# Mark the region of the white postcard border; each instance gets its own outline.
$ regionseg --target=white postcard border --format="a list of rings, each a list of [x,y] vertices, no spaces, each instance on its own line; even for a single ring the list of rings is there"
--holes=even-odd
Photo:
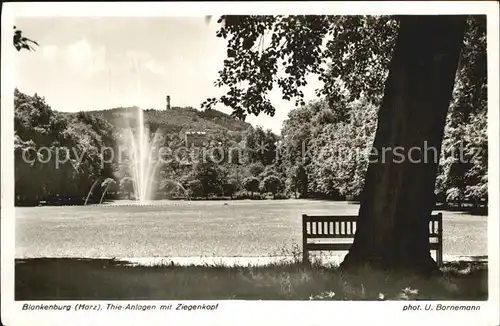
[[[2,10],[1,117],[1,280],[2,323],[8,325],[28,325],[34,323],[41,325],[58,325],[137,324],[177,325],[181,324],[232,325],[236,323],[252,325],[259,323],[276,324],[318,325],[324,322],[341,325],[366,322],[385,325],[389,323],[411,325],[495,325],[499,323],[497,310],[499,301],[498,263],[499,251],[499,197],[498,150],[499,146],[498,129],[499,114],[498,80],[499,62],[498,2],[487,2],[462,1],[452,2],[422,2],[236,2],[132,3],[94,3],[5,3]],[[419,304],[477,304],[481,306],[481,312],[445,312],[401,311],[404,305],[413,302],[351,302],[251,301],[215,301],[220,304],[216,311],[125,312],[109,311],[21,311],[24,302],[14,302],[14,215],[13,94],[15,82],[15,51],[11,43],[12,29],[16,17],[89,16],[127,17],[134,16],[198,16],[226,14],[390,14],[488,14],[488,84],[489,192],[490,202],[488,222],[489,284],[489,300],[485,302],[419,302]],[[30,301],[31,304],[52,303],[74,305],[80,302],[87,304],[97,303],[103,306],[112,301],[64,301],[36,302]],[[169,301],[118,301],[118,303],[164,304]],[[200,301],[171,301],[171,303],[199,304]],[[212,301],[201,301],[207,304]]]

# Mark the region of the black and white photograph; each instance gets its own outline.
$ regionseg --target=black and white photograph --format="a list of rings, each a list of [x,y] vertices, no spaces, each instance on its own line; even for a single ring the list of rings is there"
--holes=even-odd
[[[77,3],[50,4],[9,3],[2,14],[2,207],[2,324],[17,325],[49,312],[54,325],[65,318],[84,319],[93,324],[118,315],[120,325],[133,321],[127,313],[139,314],[134,323],[147,323],[148,314],[160,324],[180,324],[185,317],[193,322],[254,322],[314,324],[335,322],[337,315],[348,314],[349,305],[367,304],[366,316],[353,306],[350,317],[337,317],[340,325],[375,319],[390,325],[391,310],[401,323],[415,314],[421,323],[495,326],[498,322],[498,252],[498,2],[438,2],[434,5],[410,4],[375,2],[367,3],[269,2],[143,3]],[[258,315],[263,306],[273,316]]]

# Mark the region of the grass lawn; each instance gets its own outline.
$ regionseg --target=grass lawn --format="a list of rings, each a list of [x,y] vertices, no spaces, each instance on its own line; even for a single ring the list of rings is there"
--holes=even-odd
[[[336,267],[318,263],[311,269],[300,264],[301,222],[301,214],[357,215],[359,206],[342,202],[307,200],[279,200],[247,201],[156,201],[152,205],[140,206],[119,202],[113,205],[16,208],[16,243],[15,290],[16,300],[61,299],[234,299],[303,300],[316,299],[339,300],[417,299],[436,300],[485,300],[487,296],[487,262],[450,262],[443,268],[444,276],[425,280],[413,277],[396,278],[367,272],[357,278],[342,277]],[[444,258],[467,256],[487,256],[486,217],[444,211]],[[236,257],[276,257],[278,261],[259,265],[254,263],[234,266],[202,262],[207,257]],[[124,264],[124,260],[130,258],[150,260],[163,257],[198,258],[198,264],[186,263],[159,264],[151,266]],[[283,255],[292,255],[292,261],[279,259]],[[96,259],[100,257],[110,258],[115,257],[122,260]]]
[[[312,300],[487,300],[487,265],[483,263],[459,262],[449,263],[442,269],[444,275],[425,279],[410,276],[398,278],[367,271],[357,278],[342,276],[336,268],[322,265],[307,267],[297,263],[279,263],[262,266],[231,267],[219,266],[130,266],[115,260],[79,259],[42,259],[16,260],[15,273],[15,300],[22,300],[139,300],[143,299],[158,300]]]
[[[357,215],[359,205],[338,202],[314,200],[274,200],[258,201],[244,200],[239,201],[156,201],[147,206],[125,205],[121,201],[115,205],[45,207],[17,207],[15,220],[16,226],[15,258],[60,257],[111,258],[192,257],[262,257],[288,250],[295,244],[301,244],[301,214]],[[456,212],[443,212],[444,234],[444,258],[452,256],[487,256],[487,216],[473,216]]]

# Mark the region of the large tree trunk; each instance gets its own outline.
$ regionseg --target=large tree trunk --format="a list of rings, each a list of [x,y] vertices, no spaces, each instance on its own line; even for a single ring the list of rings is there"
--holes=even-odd
[[[402,269],[420,272],[428,272],[438,268],[430,253],[428,230],[428,221],[435,203],[434,189],[439,157],[448,107],[450,102],[465,28],[466,16],[405,16],[400,18],[400,29],[391,63],[383,100],[378,116],[378,125],[372,153],[378,154],[371,157],[361,198],[361,203],[354,242],[348,254],[341,265],[344,270],[356,270],[365,265],[379,269]],[[404,153],[404,161],[400,163],[401,157],[396,153]],[[421,152],[415,150],[408,152],[413,148],[420,148]]]

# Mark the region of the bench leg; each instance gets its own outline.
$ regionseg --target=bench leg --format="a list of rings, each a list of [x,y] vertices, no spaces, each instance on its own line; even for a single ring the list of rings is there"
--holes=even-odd
[[[443,254],[442,249],[441,247],[438,251],[438,267],[441,268],[443,264]]]
[[[309,259],[308,251],[307,251],[304,246],[303,253],[303,264],[305,265],[309,265],[310,262]]]
[[[307,216],[308,215],[304,214],[302,216],[302,245],[303,257],[302,261],[304,265],[310,264],[309,263],[309,259],[307,247],[307,222],[306,220]]]

